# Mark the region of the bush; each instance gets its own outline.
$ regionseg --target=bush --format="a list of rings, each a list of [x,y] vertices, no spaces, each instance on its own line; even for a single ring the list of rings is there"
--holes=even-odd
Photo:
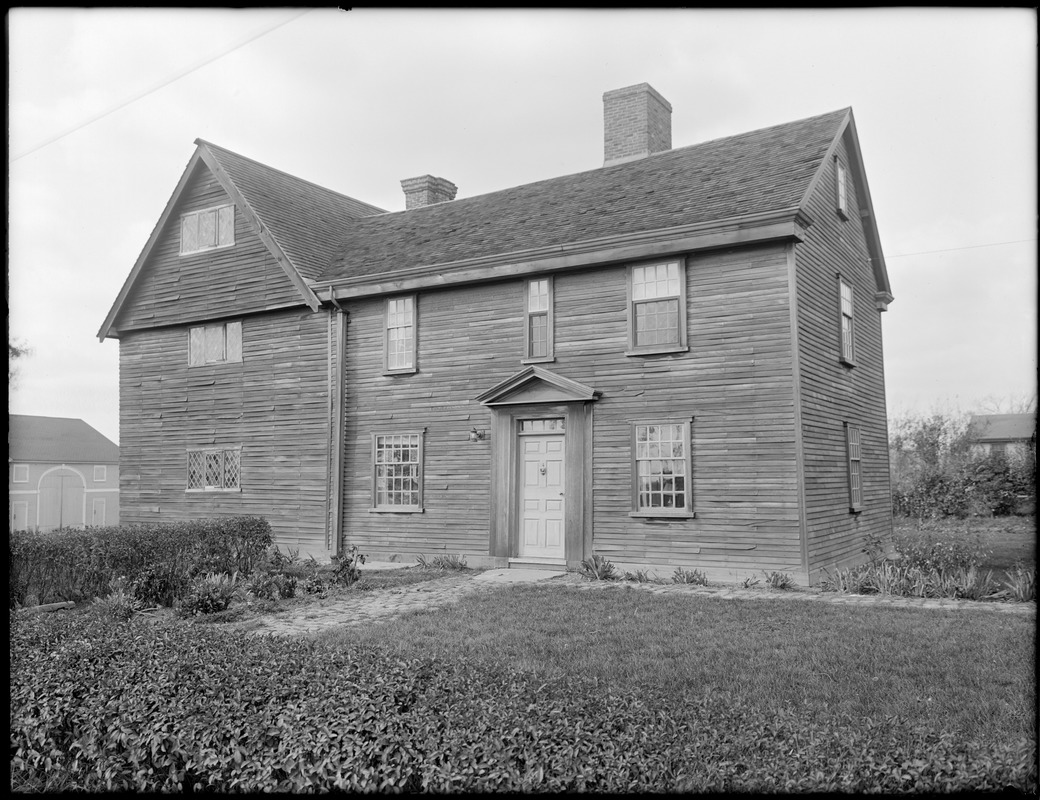
[[[708,581],[704,573],[698,570],[685,570],[680,567],[677,567],[671,578],[673,584],[687,584],[707,586]]]
[[[618,576],[615,565],[604,557],[598,554],[593,554],[582,561],[579,566],[579,573],[584,577],[590,580],[615,580]]]
[[[177,571],[161,565],[144,568],[130,582],[129,591],[138,602],[147,607],[163,606],[171,607],[188,592],[192,582],[186,571]]]
[[[916,792],[1037,790],[1036,741],[1002,745],[963,740],[900,717],[873,719],[833,714],[822,721],[785,707],[761,708],[738,695],[676,696],[639,686],[607,692],[591,677],[538,678],[492,663],[405,658],[375,649],[353,650],[310,640],[244,636],[176,622],[149,627],[136,620],[113,625],[87,615],[11,615],[11,786],[89,791],[380,792],[649,792]]]
[[[221,573],[210,573],[204,576],[197,577],[191,589],[178,605],[178,615],[182,617],[192,617],[201,614],[212,614],[226,610],[239,592],[237,575],[233,574],[229,576]]]

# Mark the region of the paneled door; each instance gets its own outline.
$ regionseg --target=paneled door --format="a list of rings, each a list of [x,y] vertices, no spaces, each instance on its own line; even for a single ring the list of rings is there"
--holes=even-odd
[[[520,479],[520,542],[519,553],[520,557],[564,558],[565,459],[564,436],[560,434],[544,435],[522,433],[520,437],[521,462]],[[556,422],[539,420],[534,422]]]

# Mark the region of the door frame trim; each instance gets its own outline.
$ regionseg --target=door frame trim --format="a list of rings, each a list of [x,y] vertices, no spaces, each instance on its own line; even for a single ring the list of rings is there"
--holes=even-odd
[[[518,481],[519,475],[519,423],[521,419],[564,418],[566,503],[565,508],[565,560],[568,566],[577,566],[592,550],[592,463],[593,413],[591,400],[576,400],[567,402],[523,403],[489,407],[491,414],[491,477],[489,556],[505,558],[519,558],[520,518]]]

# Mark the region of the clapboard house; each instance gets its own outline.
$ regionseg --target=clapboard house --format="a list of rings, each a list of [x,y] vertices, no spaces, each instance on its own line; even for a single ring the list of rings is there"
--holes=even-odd
[[[666,577],[678,565],[724,581],[775,569],[807,582],[826,568],[860,561],[866,537],[892,529],[880,313],[892,299],[851,108],[688,147],[671,148],[671,104],[644,83],[604,94],[605,158],[602,168],[459,200],[452,182],[429,175],[403,181],[405,211],[386,212],[201,141],[98,335],[120,339],[122,518],[129,523],[247,513],[267,516],[281,545],[326,558],[351,545],[377,558],[464,554],[471,565],[574,565],[595,552],[624,568],[649,567]]]

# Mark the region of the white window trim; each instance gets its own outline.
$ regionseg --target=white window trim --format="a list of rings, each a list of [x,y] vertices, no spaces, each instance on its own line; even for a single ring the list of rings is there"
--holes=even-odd
[[[554,352],[554,285],[553,276],[545,275],[529,279],[524,282],[524,356],[520,362],[524,364],[547,363],[555,361]],[[530,319],[534,314],[546,316],[546,356],[531,356]],[[532,312],[530,308],[530,289],[532,282],[545,280],[547,284],[547,311]]]
[[[383,370],[385,375],[412,374],[417,373],[418,317],[418,306],[416,294],[391,296],[384,300],[383,319],[383,334],[382,338],[383,352]],[[411,301],[412,323],[412,330],[410,360],[410,365],[403,367],[393,368],[389,367],[389,310],[391,301],[406,299]]]
[[[242,363],[243,359],[243,326],[241,320],[231,320],[223,322],[189,326],[189,331],[188,343],[189,367],[199,367],[219,364]],[[223,336],[223,359],[208,360],[206,356],[205,338],[207,329],[213,329],[220,328]],[[199,331],[202,338],[202,361],[192,361],[192,339],[195,331]],[[228,335],[228,327],[238,325],[238,351],[229,358]]]
[[[185,464],[186,468],[185,485],[185,493],[240,493],[242,485],[242,446],[229,446],[227,447],[207,447],[187,448]],[[188,487],[190,465],[189,461],[192,453],[203,453],[203,482],[205,482],[205,455],[213,453],[225,453],[227,452],[236,452],[238,462],[238,485],[234,487],[221,487],[204,485],[199,487]]]
[[[855,298],[855,289],[851,282],[847,281],[839,274],[838,281],[839,360],[844,364],[851,367],[857,365],[856,354],[856,343]],[[846,286],[849,290],[850,306],[850,314],[846,315],[844,307],[843,290]],[[849,321],[849,328],[848,347],[846,347],[845,322],[846,316]]]
[[[846,446],[846,456],[848,488],[848,504],[850,513],[857,513],[862,511],[863,505],[862,434],[862,430],[859,426],[845,422],[844,427]],[[853,466],[854,462],[858,468],[854,471]]]
[[[636,356],[688,352],[687,339],[687,320],[686,307],[687,303],[686,284],[686,258],[680,257],[675,259],[659,260],[630,264],[626,270],[627,315],[628,329],[628,348],[625,352],[625,356]],[[671,263],[678,263],[679,291],[678,295],[655,298],[638,302],[654,302],[675,297],[678,301],[678,329],[679,339],[678,343],[636,346],[636,303],[633,299],[633,274],[635,269]]]
[[[12,483],[29,483],[29,465],[25,464],[14,464],[13,466]],[[21,470],[25,472],[20,472]]]
[[[849,220],[848,201],[848,174],[846,169],[835,155],[835,190],[836,194],[835,199],[836,210],[839,216],[844,220]]]
[[[692,425],[693,417],[664,417],[652,420],[642,419],[630,421],[630,430],[631,509],[629,516],[635,518],[691,519],[696,518],[693,493]],[[643,426],[663,426],[665,425],[682,425],[684,429],[685,459],[685,507],[681,509],[674,508],[670,509],[663,508],[640,509],[639,504],[639,482],[637,452],[637,428]]]
[[[416,430],[386,431],[375,432],[371,434],[371,453],[370,458],[371,478],[370,513],[394,513],[411,514],[424,512],[425,454],[425,436],[426,428]],[[390,436],[418,436],[418,505],[413,506],[397,505],[377,505],[378,492],[377,488],[376,455],[379,438]]]
[[[187,256],[219,249],[226,249],[235,245],[235,207],[233,203],[225,203],[219,205],[180,214],[178,233],[179,239],[179,256]],[[212,213],[216,215],[215,225],[217,225],[217,244],[204,246],[189,250],[184,249],[183,232],[184,221],[190,217],[197,217],[207,213]],[[220,210],[225,208],[232,208],[231,223],[231,241],[223,244],[220,243],[219,224]]]
[[[93,470],[93,482],[105,482],[107,479],[107,467],[104,465],[94,465]]]

